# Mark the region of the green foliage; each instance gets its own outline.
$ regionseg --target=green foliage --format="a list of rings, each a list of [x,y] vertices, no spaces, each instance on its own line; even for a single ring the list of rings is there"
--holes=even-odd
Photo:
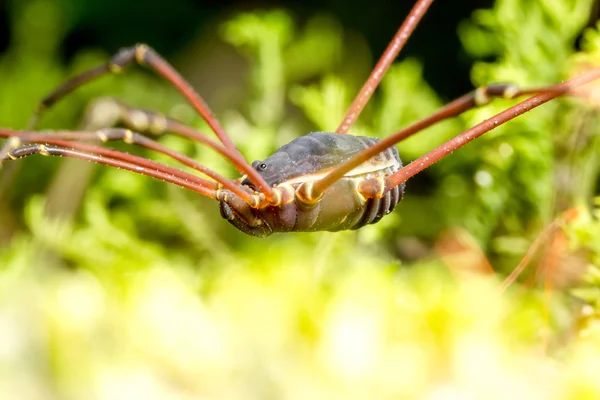
[[[583,98],[555,101],[489,133],[426,171],[426,180],[410,180],[400,208],[377,224],[354,232],[275,235],[265,240],[247,237],[221,219],[215,202],[134,174],[84,163],[37,157],[3,165],[0,182],[0,397],[31,399],[60,398],[305,398],[492,397],[593,398],[600,394],[596,373],[600,356],[600,261],[598,204],[589,206],[598,178],[597,102],[591,89]],[[373,63],[361,38],[344,31],[332,16],[316,16],[300,27],[284,10],[243,13],[221,23],[221,38],[248,62],[247,81],[227,95],[240,100],[241,108],[217,110],[220,121],[247,159],[262,159],[293,138],[312,130],[333,131]],[[598,30],[584,33],[583,53],[575,54],[574,43],[589,14],[591,1],[553,0],[529,3],[499,0],[493,9],[478,11],[458,28],[467,53],[486,59],[473,66],[474,84],[511,81],[527,87],[552,84],[598,61]],[[75,73],[105,61],[111,55],[89,48],[65,67],[58,61],[65,11],[52,0],[16,1],[12,11],[13,42],[0,59],[0,126],[24,128],[35,104],[56,85]],[[121,76],[104,78],[75,92],[45,114],[42,128],[76,128],[92,98],[111,94],[137,106],[160,110],[208,133],[207,126],[169,85],[134,67]],[[383,138],[440,107],[444,103],[424,79],[419,59],[403,59],[392,67],[352,133]],[[542,266],[565,234],[567,243],[554,264],[560,269],[583,264],[584,280],[569,292],[586,303],[583,308],[557,290],[551,303],[534,289],[499,292],[496,277],[451,275],[447,269],[467,269],[482,250],[499,270],[512,271],[542,229],[555,221],[563,221],[537,253]],[[503,100],[437,125],[397,146],[406,163],[451,137],[514,103]],[[160,142],[232,177],[236,172],[223,158],[201,145],[165,135]],[[468,233],[466,256],[453,263],[439,233],[456,226]],[[209,76],[223,85],[231,78],[220,65]],[[122,145],[116,147],[167,163],[172,160]],[[563,211],[577,206],[577,218],[563,217]],[[188,63],[209,63],[200,53]],[[548,343],[550,356],[543,354],[541,341]]]

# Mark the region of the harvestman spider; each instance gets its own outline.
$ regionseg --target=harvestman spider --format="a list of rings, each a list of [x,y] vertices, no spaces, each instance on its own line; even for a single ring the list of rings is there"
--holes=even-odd
[[[37,154],[78,158],[147,175],[189,189],[218,201],[222,216],[241,231],[251,235],[265,237],[274,232],[309,231],[356,229],[376,222],[393,210],[402,197],[405,181],[469,142],[498,126],[542,104],[600,77],[600,69],[595,69],[556,86],[538,89],[522,90],[511,85],[495,85],[482,87],[453,101],[427,117],[382,140],[345,134],[354,123],[393,61],[429,7],[433,0],[418,0],[390,43],[351,105],[335,133],[315,132],[295,139],[264,160],[250,164],[245,161],[205,102],[174,68],[149,47],[140,45],[122,49],[105,64],[87,71],[64,83],[42,101],[27,131],[17,131],[0,128],[0,136],[9,137],[0,160],[15,159]],[[209,139],[187,125],[159,114],[119,105],[122,122],[130,129],[105,129],[94,132],[76,131],[58,131],[48,135],[33,130],[41,113],[70,92],[92,80],[108,73],[118,73],[133,62],[146,66],[168,81],[185,97],[213,130],[220,142]],[[514,98],[524,95],[533,96],[462,133],[406,166],[402,166],[395,144],[436,123],[487,103],[494,97]],[[160,134],[169,132],[203,143],[227,158],[243,176],[234,180],[227,179],[190,158],[169,149],[137,132]],[[208,176],[210,180],[136,156],[84,142],[106,142],[115,140],[142,146],[166,155]]]

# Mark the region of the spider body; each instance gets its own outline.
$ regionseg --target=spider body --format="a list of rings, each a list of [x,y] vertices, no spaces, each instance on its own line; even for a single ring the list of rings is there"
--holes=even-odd
[[[282,198],[281,203],[275,206],[270,205],[255,209],[238,205],[232,198],[233,194],[229,193],[220,200],[221,215],[233,225],[244,232],[256,236],[264,237],[274,232],[287,232],[336,231],[350,229],[358,229],[368,224],[376,223],[385,215],[391,212],[402,198],[404,187],[403,183],[384,193],[383,186],[379,185],[380,195],[371,198],[365,197],[360,193],[359,188],[362,182],[380,182],[401,168],[402,164],[397,149],[393,146],[371,158],[347,173],[333,185],[326,190],[318,201],[306,201],[298,191],[301,185],[309,184],[324,176],[333,169],[379,141],[373,138],[324,132],[314,132],[295,139],[283,146],[272,155],[264,160],[257,160],[251,165]],[[257,188],[248,177],[241,179],[241,185],[255,192]]]
[[[196,192],[218,201],[222,216],[238,229],[253,236],[265,237],[275,232],[335,231],[358,228],[375,223],[392,210],[402,198],[406,180],[475,139],[508,121],[559,96],[571,93],[577,88],[600,77],[600,68],[588,71],[555,86],[524,90],[504,84],[481,87],[449,103],[432,114],[381,140],[347,134],[395,58],[427,11],[433,0],[416,0],[415,5],[398,30],[345,114],[334,133],[315,132],[293,140],[266,159],[249,164],[240,153],[204,100],[171,65],[147,45],[140,44],[122,49],[104,64],[83,72],[62,84],[41,101],[27,130],[22,131],[0,128],[0,137],[10,138],[0,149],[0,161],[17,159],[35,154],[78,158],[156,178]],[[131,64],[139,64],[152,70],[172,85],[204,119],[219,140],[213,140],[187,125],[154,112],[134,108],[116,101],[113,105],[114,120],[107,126],[124,125],[129,129],[108,128],[99,130],[66,131],[43,133],[34,130],[42,112],[76,89],[106,74],[121,72]],[[514,98],[527,95],[531,97],[461,133],[403,167],[395,144],[439,122],[488,103],[494,97]],[[172,150],[144,135],[168,134],[181,136],[212,148],[236,167],[242,177],[234,180],[222,176],[193,159]],[[99,145],[116,140],[143,147],[168,156],[198,173],[192,173]]]

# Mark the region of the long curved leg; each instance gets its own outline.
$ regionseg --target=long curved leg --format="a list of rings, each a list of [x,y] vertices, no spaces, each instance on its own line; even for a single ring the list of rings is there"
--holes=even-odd
[[[242,199],[250,203],[252,199],[251,195],[241,188],[239,184],[226,178],[188,157],[165,147],[158,143],[138,133],[125,129],[114,128],[91,132],[66,131],[43,134],[35,132],[19,132],[0,129],[0,136],[10,136],[8,143],[11,147],[0,155],[6,155],[10,158],[13,151],[24,146],[23,142],[35,142],[35,144],[45,143],[87,151],[95,154],[133,163],[150,168],[159,168],[163,167],[170,168],[146,159],[99,146],[73,141],[73,139],[88,141],[104,142],[117,140],[139,145],[169,156],[185,165],[205,174],[213,179],[225,188],[236,194]],[[203,180],[199,182],[206,186],[214,186],[215,182]]]
[[[57,156],[81,159],[126,170],[165,181],[196,192],[213,199],[217,199],[217,191],[198,182],[193,175],[185,173],[181,171],[174,173],[177,170],[167,167],[162,170],[146,167],[136,163],[121,160],[82,150],[68,148],[63,146],[39,144],[28,144],[12,150],[0,157],[0,162],[7,159],[14,160],[37,154],[48,156]]]
[[[2,162],[14,158],[10,156],[14,150],[29,145],[49,144],[82,151],[92,153],[99,156],[118,160],[141,166],[142,167],[155,170],[189,179],[197,183],[210,187],[217,188],[217,183],[213,181],[204,179],[177,169],[141,157],[96,145],[86,143],[70,141],[53,138],[52,136],[39,134],[42,138],[44,143],[22,143],[20,138],[21,132],[17,131],[12,131],[4,129],[0,129],[0,136],[10,137],[8,141],[12,146],[5,152],[0,154],[0,167]],[[32,135],[37,135],[37,133],[32,133]]]
[[[34,129],[43,111],[49,108],[58,101],[78,88],[97,78],[110,73],[120,73],[131,64],[136,63],[141,66],[145,66],[157,73],[177,89],[192,105],[200,114],[226,147],[234,149],[235,147],[206,103],[192,87],[172,66],[150,47],[144,44],[138,44],[119,50],[107,63],[84,72],[65,82],[44,98],[39,104],[29,124],[30,129]]]
[[[420,21],[427,11],[433,0],[418,0],[410,12],[386,49],[346,113],[336,132],[341,134],[346,133],[355,122],[365,106],[368,102],[384,75],[391,65]]]
[[[460,134],[404,167],[395,173],[388,177],[386,184],[387,190],[404,182],[413,176],[432,165],[447,155],[460,148],[475,139],[503,124],[555,98],[572,92],[575,88],[600,78],[600,68],[596,68],[557,85],[550,87],[539,94],[529,98],[487,120],[480,123]]]
[[[83,119],[82,125],[86,131],[97,130],[114,127],[121,124],[130,129],[145,135],[158,137],[168,133],[172,133],[185,138],[205,144],[217,151],[221,152],[222,145],[202,134],[193,128],[175,119],[168,117],[161,113],[139,108],[133,107],[119,100],[108,97],[104,97],[95,100],[89,105]],[[225,152],[228,156],[232,151],[228,150]]]
[[[576,88],[592,81],[600,78],[600,68],[596,68],[557,85],[546,88],[516,92],[519,95],[528,94],[532,92],[537,94],[458,135],[430,152],[407,165],[386,179],[385,192],[398,185],[435,163],[452,152],[485,133],[526,112],[559,96],[570,93]],[[476,105],[476,92],[466,95],[450,103],[431,115],[384,139],[353,157],[336,168],[326,176],[312,185],[305,187],[303,195],[308,199],[318,199],[326,189],[341,178],[348,172],[382,151],[433,124],[440,121],[459,114]]]
[[[239,152],[218,121],[213,113],[203,99],[181,75],[165,60],[149,46],[141,44],[122,49],[111,58],[107,64],[93,68],[80,74],[64,83],[43,99],[38,106],[29,124],[29,131],[34,129],[43,111],[79,87],[97,78],[110,73],[120,73],[129,65],[135,63],[149,68],[165,79],[181,93],[204,119],[231,154],[236,154],[235,158],[240,165],[245,165],[245,169],[249,171],[252,169]],[[268,200],[274,200],[273,192],[271,188],[258,173],[248,173],[249,177],[265,196]]]
[[[248,164],[238,152],[233,152],[217,142],[203,135],[198,131],[182,122],[159,113],[130,106],[118,100],[110,98],[102,98],[92,104],[89,111],[84,118],[84,126],[99,127],[105,128],[122,124],[134,131],[155,136],[159,136],[170,133],[199,142],[208,146],[222,155],[230,161],[242,175],[246,175],[254,182],[263,179],[257,171]],[[77,136],[72,138],[72,140],[78,140]]]

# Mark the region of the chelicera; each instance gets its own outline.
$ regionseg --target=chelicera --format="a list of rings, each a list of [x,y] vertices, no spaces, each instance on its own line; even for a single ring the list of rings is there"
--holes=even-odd
[[[84,72],[61,85],[41,102],[29,128],[23,132],[0,128],[0,136],[9,138],[1,151],[0,160],[13,160],[36,154],[71,157],[120,168],[156,178],[194,191],[219,202],[221,215],[237,228],[252,236],[265,237],[275,232],[312,231],[335,231],[360,228],[377,222],[393,210],[402,198],[406,180],[471,141],[507,121],[575,88],[600,77],[600,69],[595,69],[555,86],[524,90],[505,84],[482,87],[451,102],[433,114],[382,140],[347,134],[395,58],[434,0],[418,0],[399,29],[334,132],[314,132],[295,139],[283,146],[268,158],[250,164],[244,159],[205,102],[175,69],[147,45],[139,45],[122,49],[105,64]],[[134,108],[116,101],[110,104],[117,120],[128,128],[111,128],[94,131],[60,131],[49,133],[36,132],[35,127],[42,112],[75,89],[98,77],[110,73],[118,73],[134,62],[146,66],[171,83],[190,103],[213,130],[219,141],[208,138],[189,126],[160,114]],[[487,103],[494,97],[513,98],[527,95],[531,97],[462,133],[404,167],[394,145],[400,141],[438,122]],[[212,148],[230,161],[243,176],[233,180],[224,177],[193,159],[169,149],[141,133],[161,134],[169,132],[200,142]],[[116,140],[145,147],[168,156],[205,175],[208,179],[140,157],[106,148],[96,144]]]

